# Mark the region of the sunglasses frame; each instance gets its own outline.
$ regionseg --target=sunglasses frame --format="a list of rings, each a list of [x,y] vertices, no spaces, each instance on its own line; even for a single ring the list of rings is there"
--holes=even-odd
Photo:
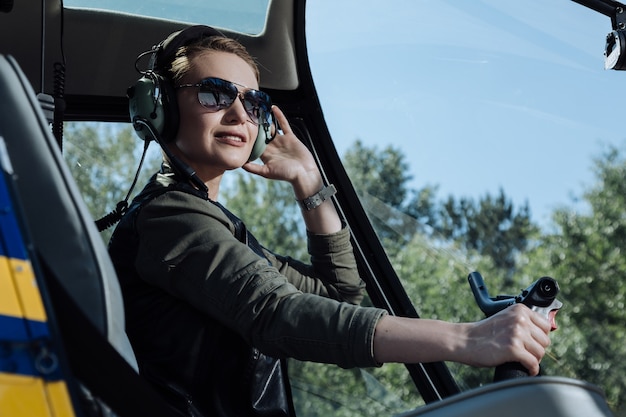
[[[260,90],[254,89],[241,84],[215,77],[208,77],[201,80],[197,83],[183,84],[176,86],[175,89],[186,88],[199,88],[197,97],[200,104],[205,108],[213,112],[217,112],[221,110],[230,108],[238,97],[251,121],[254,125],[269,124],[273,123],[273,117],[271,109],[272,105],[271,97],[266,93]],[[253,94],[258,97],[259,95],[268,107],[261,112],[265,114],[265,120],[260,120],[258,115],[252,114],[246,105],[246,99],[249,103],[253,103],[246,98],[249,94]],[[230,101],[232,97],[232,101],[227,105],[218,103],[213,107],[207,107],[200,98],[201,93],[217,94],[220,95],[224,94]],[[217,88],[220,84],[224,86],[221,90]],[[240,91],[237,87],[241,87],[245,90]],[[233,92],[236,92],[236,96],[231,97]]]

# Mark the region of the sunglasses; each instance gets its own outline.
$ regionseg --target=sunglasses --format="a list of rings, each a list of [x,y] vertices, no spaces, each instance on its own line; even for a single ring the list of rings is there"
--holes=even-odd
[[[198,88],[198,99],[200,104],[211,112],[215,112],[228,108],[233,105],[236,99],[240,99],[248,116],[250,117],[250,121],[257,125],[271,126],[273,121],[271,108],[272,104],[270,96],[264,92],[253,89],[248,89],[245,86],[218,78],[212,77],[208,77],[195,84],[185,84],[179,85],[175,88]],[[240,92],[236,86],[246,88],[244,91]]]

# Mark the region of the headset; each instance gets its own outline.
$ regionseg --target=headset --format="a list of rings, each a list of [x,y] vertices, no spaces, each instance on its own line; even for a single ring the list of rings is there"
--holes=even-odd
[[[220,36],[225,37],[221,32],[211,27],[202,25],[195,25],[173,33],[157,45],[139,55],[135,65],[142,76],[136,83],[128,88],[127,93],[130,117],[137,135],[144,141],[156,140],[164,148],[164,144],[173,141],[178,130],[179,122],[179,111],[173,82],[168,75],[168,67],[174,59],[177,51],[181,47],[186,46],[204,37]],[[252,161],[260,157],[268,143],[273,139],[272,128],[279,129],[270,110],[270,115],[261,114],[258,134],[248,160]],[[148,70],[139,70],[136,65],[145,55],[150,55]],[[146,123],[150,125],[152,129],[147,128]]]
[[[176,157],[165,144],[175,139],[179,124],[179,112],[174,85],[168,74],[168,68],[180,47],[186,46],[199,39],[214,36],[225,37],[221,32],[208,26],[196,25],[173,33],[157,45],[137,57],[135,67],[143,76],[127,89],[130,117],[136,133],[145,143],[143,155],[132,184],[125,199],[119,202],[114,210],[95,221],[99,231],[103,231],[118,222],[129,209],[128,200],[135,185],[149,144],[153,139],[157,142],[170,161],[174,170],[208,196],[208,188],[191,167]],[[260,157],[266,146],[275,137],[272,133],[278,131],[280,128],[272,113],[264,115],[264,110],[259,109],[259,131],[248,160],[252,161]],[[138,63],[146,55],[150,56],[148,70],[139,70]]]

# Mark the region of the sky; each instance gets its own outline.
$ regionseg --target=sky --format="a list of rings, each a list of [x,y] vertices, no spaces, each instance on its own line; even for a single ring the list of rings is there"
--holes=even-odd
[[[626,136],[622,127],[623,111],[619,101],[626,95],[626,71],[604,70],[605,36],[612,30],[610,18],[570,0],[307,0],[307,38],[309,58],[325,118],[341,156],[359,139],[367,146],[383,149],[390,145],[404,154],[413,178],[408,187],[438,186],[440,200],[450,195],[477,199],[503,190],[516,207],[529,203],[533,220],[548,226],[551,212],[562,206],[584,210],[584,204],[574,202],[594,183],[593,162],[610,144],[625,148]],[[223,25],[239,30],[261,31],[268,0],[185,1],[185,7],[174,7],[178,0],[129,2],[122,0],[65,0],[65,6],[83,5],[114,8],[134,13],[150,12],[184,20],[200,15],[210,20],[204,23]]]
[[[563,205],[584,208],[573,201],[594,182],[591,163],[610,143],[623,148],[626,136],[622,127],[623,109],[619,104],[626,86],[626,71],[604,70],[605,37],[612,30],[610,18],[569,0],[393,0],[384,2],[367,0],[312,0],[307,2],[307,40],[312,71],[327,123],[341,156],[359,138],[366,146],[381,149],[391,146],[403,152],[411,169],[411,189],[437,184],[440,198],[449,196],[478,198],[487,194],[496,195],[501,188],[517,207],[528,202],[533,220],[545,225],[554,209]]]

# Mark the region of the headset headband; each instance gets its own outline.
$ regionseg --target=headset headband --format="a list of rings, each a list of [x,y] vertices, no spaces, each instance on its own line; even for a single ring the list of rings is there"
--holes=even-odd
[[[186,46],[202,38],[217,36],[226,37],[223,33],[211,27],[203,25],[195,25],[171,34],[163,41],[153,48],[153,53],[149,63],[150,69],[164,75],[168,72],[168,67],[174,59],[177,52],[180,47]]]
[[[129,100],[129,113],[137,134],[141,139],[149,141],[155,138],[163,148],[165,143],[174,139],[178,130],[179,122],[178,106],[169,67],[174,60],[179,49],[202,39],[214,37],[226,37],[223,33],[211,27],[202,25],[195,25],[173,33],[153,48],[139,55],[135,63],[137,70],[143,75],[134,85],[129,88],[127,93]],[[262,114],[257,136],[249,160],[252,161],[260,156],[269,142],[273,139],[274,135],[271,130],[272,124],[277,128],[271,109],[267,109],[268,114]],[[147,72],[137,69],[137,61],[150,54]],[[180,173],[184,171],[183,167],[178,169]]]

